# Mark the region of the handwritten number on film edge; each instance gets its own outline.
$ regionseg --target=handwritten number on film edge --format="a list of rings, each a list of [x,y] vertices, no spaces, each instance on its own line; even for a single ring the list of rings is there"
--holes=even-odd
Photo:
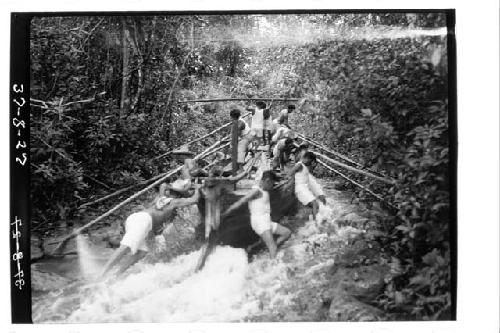
[[[26,141],[22,140],[21,139],[22,132],[21,129],[25,129],[26,125],[24,120],[16,118],[13,118],[12,123],[14,127],[18,129],[17,136],[19,137],[15,147],[16,150],[23,149],[27,148]],[[17,106],[17,117],[20,117],[22,108],[26,103],[26,99],[23,97],[17,97],[12,100]],[[20,157],[16,157],[14,160],[22,166],[26,165],[27,159],[27,152],[22,152]],[[24,88],[23,84],[15,84],[11,87],[15,94],[20,94],[24,92]]]

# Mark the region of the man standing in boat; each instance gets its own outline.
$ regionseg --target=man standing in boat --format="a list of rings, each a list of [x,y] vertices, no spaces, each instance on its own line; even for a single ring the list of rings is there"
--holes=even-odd
[[[125,223],[125,234],[120,242],[120,246],[112,255],[102,270],[101,277],[105,276],[107,273],[123,259],[117,273],[119,275],[143,258],[149,250],[146,242],[155,235],[161,234],[166,223],[172,222],[176,209],[182,207],[198,203],[200,196],[200,192],[198,187],[196,187],[193,195],[188,198],[182,198],[182,194],[187,192],[191,184],[182,179],[180,179],[170,185],[163,183],[160,187],[159,194],[151,205],[142,211],[134,213],[128,217]],[[167,197],[167,190],[169,195]]]
[[[241,119],[241,110],[235,106],[230,109],[230,117],[234,120],[238,120],[238,136],[237,157],[238,169],[241,169],[242,165],[245,163],[245,159],[247,152],[248,147],[253,138],[253,133],[250,127],[245,120]]]
[[[252,119],[251,128],[255,135],[258,139],[262,138],[262,144],[269,147],[271,138],[271,123],[270,110],[266,108],[266,103],[262,101],[258,101],[255,103],[256,107],[248,109],[252,112]]]
[[[285,109],[281,110],[278,116],[272,121],[277,125],[282,125],[288,127],[286,128],[290,128],[288,121],[288,118],[289,114],[293,113],[295,109],[295,105],[291,104]]]
[[[291,231],[287,228],[271,220],[271,209],[269,197],[269,191],[273,188],[277,178],[273,171],[268,170],[263,172],[259,185],[255,185],[252,191],[248,194],[230,206],[222,215],[223,218],[227,216],[241,206],[247,203],[249,208],[252,229],[259,235],[266,245],[270,253],[271,258],[276,258],[277,247],[290,237]],[[278,239],[275,241],[272,235],[278,235]]]

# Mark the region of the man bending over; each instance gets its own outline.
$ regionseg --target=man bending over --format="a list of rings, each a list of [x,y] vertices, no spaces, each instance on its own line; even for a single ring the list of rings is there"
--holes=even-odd
[[[147,244],[147,238],[151,238],[155,235],[161,234],[166,222],[172,222],[176,209],[180,207],[196,204],[200,196],[199,188],[195,188],[193,196],[186,198],[181,198],[181,192],[188,190],[185,188],[179,188],[182,182],[174,182],[170,187],[164,183],[160,186],[160,191],[158,196],[148,208],[142,211],[134,213],[128,217],[125,223],[125,234],[120,242],[120,246],[112,255],[102,270],[101,277],[103,277],[124,257],[116,274],[119,275],[144,257],[149,250]],[[169,197],[165,195],[166,190],[169,190]]]
[[[253,191],[248,194],[230,206],[222,216],[223,217],[228,216],[230,213],[246,203],[248,203],[250,214],[252,229],[259,235],[266,245],[269,250],[271,258],[276,258],[277,247],[283,243],[291,235],[291,231],[287,228],[271,220],[271,210],[269,196],[269,192],[274,186],[277,177],[272,171],[268,170],[263,172],[259,185],[255,185]],[[278,239],[274,242],[273,234],[278,235]]]

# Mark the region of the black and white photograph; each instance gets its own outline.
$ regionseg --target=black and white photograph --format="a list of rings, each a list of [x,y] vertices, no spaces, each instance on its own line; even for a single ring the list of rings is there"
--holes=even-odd
[[[384,11],[343,11],[322,11],[158,13],[34,14],[29,21],[29,142],[28,151],[30,215],[29,224],[32,323],[307,322],[414,321],[454,320],[456,315],[456,107],[454,10]]]

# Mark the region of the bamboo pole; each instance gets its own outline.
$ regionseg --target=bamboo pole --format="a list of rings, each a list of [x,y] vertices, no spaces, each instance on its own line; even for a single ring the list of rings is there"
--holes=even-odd
[[[357,186],[361,188],[374,197],[380,201],[395,209],[399,209],[396,206],[388,202],[382,197],[354,180],[353,180],[344,174],[340,172],[332,167],[328,165],[323,161],[319,159],[318,158],[318,163],[324,167]]]
[[[330,149],[316,141],[312,139],[305,137],[303,134],[297,133],[297,136],[302,138],[303,140],[308,142],[326,152],[339,157],[357,166],[362,169],[364,169],[380,177],[385,178],[387,177],[379,172],[378,172],[368,169],[362,165],[350,159],[346,156],[339,153]]]
[[[317,152],[315,152],[316,155],[321,157],[329,162],[348,170],[353,172],[358,173],[377,180],[391,185],[396,183],[394,180],[381,177],[375,175],[371,173],[364,170],[360,170],[358,169],[338,161],[332,159],[327,156]]]
[[[238,160],[237,162],[238,154],[238,134],[239,128],[238,130],[239,121],[238,119],[234,119],[232,120],[231,141],[231,152],[232,172],[232,176],[235,176],[238,169]]]
[[[110,194],[95,200],[81,205],[78,208],[78,209],[93,205],[124,193],[136,187],[141,185],[145,185],[162,177],[168,173],[163,173],[161,174],[156,176],[138,183],[119,190],[114,192]],[[230,144],[228,143],[226,144],[216,148],[211,151],[207,152],[206,153],[203,157],[200,157],[200,159],[204,158],[209,155],[216,152],[217,151],[226,147]]]
[[[125,205],[148,191],[182,169],[182,165],[178,167],[157,180],[140,191],[129,197],[125,200],[121,202],[105,213],[96,218],[83,226],[75,230],[69,235],[65,237],[53,251],[53,254],[60,252],[70,240],[90,227],[116,211]],[[193,158],[197,160],[204,157],[207,152],[214,148],[215,144]]]
[[[190,100],[186,100],[178,101],[178,103],[203,102],[210,102],[229,101],[271,101],[269,100],[276,101],[299,101],[299,99],[297,98],[214,98],[212,99],[206,99]]]
[[[166,174],[167,173],[163,173],[161,174],[149,179],[127,187],[116,191],[110,194],[90,202],[86,203],[83,204],[78,207],[78,209],[86,207],[106,200],[108,199],[116,196],[134,188],[141,185],[145,185],[152,181],[158,179]]]
[[[154,161],[160,159],[169,155],[176,150],[181,148],[181,147],[186,145],[188,146],[195,143],[200,141],[208,137],[213,135],[219,131],[223,130],[224,128],[229,127],[232,123],[233,122],[229,122],[225,124],[202,136],[196,139],[192,140],[187,143],[183,144],[183,145],[171,150],[156,157],[150,161]],[[242,116],[242,118],[246,117],[251,114],[250,112]]]
[[[204,157],[205,157],[216,152],[225,148],[229,146],[230,144],[229,142],[219,147],[215,148],[211,151],[207,152]],[[222,141],[225,139],[223,138],[221,141]]]
[[[305,136],[303,134],[297,133],[297,136],[303,140],[310,143],[318,148],[319,148],[324,151],[336,156],[357,166],[361,168],[363,168],[364,167],[360,164],[350,159],[346,156],[340,153],[334,151],[330,149],[316,141]]]

